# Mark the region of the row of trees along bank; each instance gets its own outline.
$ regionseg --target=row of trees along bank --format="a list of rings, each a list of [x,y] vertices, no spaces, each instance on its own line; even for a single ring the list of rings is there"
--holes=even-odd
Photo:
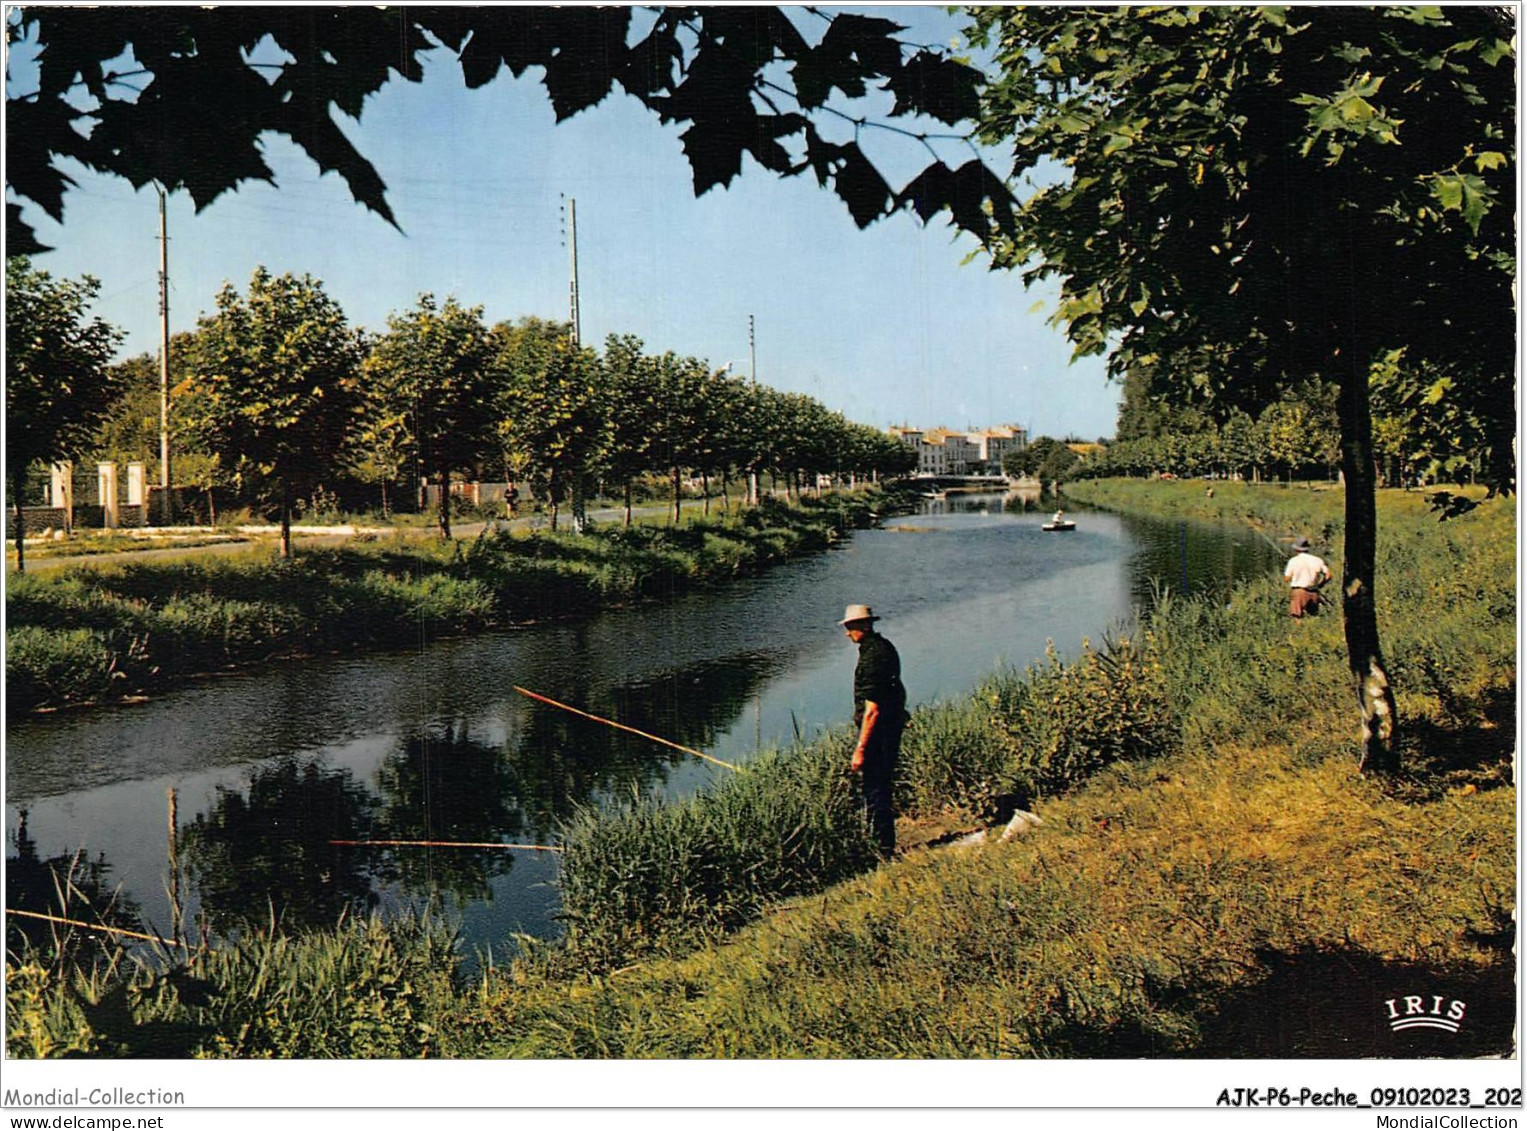
[[[1338,409],[1339,385],[1312,380],[1292,387],[1255,414],[1237,408],[1218,415],[1201,406],[1171,404],[1150,397],[1144,373],[1126,374],[1115,440],[1073,470],[1076,477],[1146,476],[1168,473],[1184,477],[1205,475],[1250,480],[1317,478],[1336,479],[1341,460],[1341,433]],[[1424,483],[1465,485],[1489,481],[1489,437],[1496,423],[1480,401],[1450,397],[1453,382],[1436,372],[1407,373],[1400,350],[1376,364],[1370,378],[1374,459],[1380,483],[1393,488]]]
[[[707,499],[714,480],[725,494],[732,477],[771,474],[797,489],[822,474],[850,478],[905,472],[916,460],[910,449],[872,427],[855,424],[806,395],[781,392],[717,369],[699,358],[647,353],[639,337],[612,334],[602,352],[576,344],[567,325],[532,317],[488,326],[481,309],[423,293],[413,308],[392,314],[381,334],[351,327],[338,303],[311,276],[273,275],[261,267],[243,294],[228,285],[216,297],[216,311],[171,342],[171,432],[177,478],[210,493],[216,488],[280,515],[283,555],[290,556],[290,525],[297,501],[330,492],[343,477],[373,485],[385,512],[401,487],[440,486],[439,532],[451,537],[451,478],[459,473],[526,484],[550,505],[552,526],[566,502],[577,512],[596,489],[623,494],[629,523],[633,482],[656,474],[668,479],[677,516],[685,477],[700,478]],[[118,332],[88,314],[94,280],[56,281],[22,257],[7,260],[7,336],[15,344],[7,384],[7,411],[12,437],[5,470],[13,501],[20,508],[24,474],[33,463],[93,454],[158,466],[158,364],[147,356],[111,365]]]

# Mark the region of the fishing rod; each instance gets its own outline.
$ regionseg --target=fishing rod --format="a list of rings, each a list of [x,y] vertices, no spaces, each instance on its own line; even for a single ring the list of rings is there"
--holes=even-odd
[[[741,772],[740,767],[699,751],[638,729],[579,709],[538,694],[516,685],[512,689],[529,698],[561,709],[580,716],[639,736],[692,755],[734,771]]]
[[[89,930],[100,931],[189,950],[189,946],[184,942],[102,924],[94,924],[78,920],[41,913],[12,908],[6,908],[7,914],[25,917]]]
[[[463,842],[428,840],[410,840],[388,839],[367,840],[329,839],[328,844],[339,846],[406,846],[467,848],[559,852],[565,851],[561,846],[551,846],[494,842]]]

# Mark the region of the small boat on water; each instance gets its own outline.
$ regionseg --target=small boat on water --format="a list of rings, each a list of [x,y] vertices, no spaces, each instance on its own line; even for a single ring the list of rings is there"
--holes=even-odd
[[[1076,523],[1071,520],[1059,520],[1049,522],[1042,524],[1041,529],[1048,532],[1055,532],[1074,531],[1076,527]]]
[[[944,500],[947,496],[947,492],[943,490],[937,490],[935,491],[927,491],[919,492],[922,498],[934,500]]]

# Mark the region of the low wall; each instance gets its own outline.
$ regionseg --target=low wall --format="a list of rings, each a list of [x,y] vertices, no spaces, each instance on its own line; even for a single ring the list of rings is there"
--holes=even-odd
[[[48,529],[61,530],[65,528],[65,509],[61,507],[39,506],[23,507],[23,528],[27,534],[36,534]],[[104,509],[97,505],[76,505],[73,509],[73,528],[77,530],[104,529]],[[118,508],[120,527],[147,527],[147,507],[143,505],[123,505]],[[15,514],[13,509],[7,516],[5,527],[8,537],[14,537],[15,525]]]

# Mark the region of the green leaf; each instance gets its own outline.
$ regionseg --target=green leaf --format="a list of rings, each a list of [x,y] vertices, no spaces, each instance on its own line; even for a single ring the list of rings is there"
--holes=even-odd
[[[1444,211],[1459,211],[1473,233],[1477,234],[1482,217],[1492,207],[1496,193],[1476,174],[1445,174],[1432,178],[1432,194]]]
[[[1378,112],[1376,108],[1364,98],[1356,95],[1342,99],[1338,104],[1341,120],[1348,123],[1359,122],[1366,122],[1377,116]]]
[[[1506,155],[1497,151],[1487,151],[1477,155],[1475,159],[1477,171],[1483,172],[1490,169],[1503,168],[1507,163]]]
[[[1449,175],[1434,177],[1432,194],[1444,210],[1461,210],[1463,195],[1462,178],[1457,175]]]
[[[1509,43],[1500,39],[1496,39],[1481,49],[1480,55],[1486,63],[1492,66],[1498,63],[1501,59],[1510,57],[1513,53]]]
[[[1449,378],[1443,378],[1430,385],[1423,396],[1423,403],[1430,405],[1435,405],[1442,400],[1453,387],[1453,381]]]
[[[1466,174],[1462,176],[1463,186],[1463,217],[1473,233],[1478,234],[1479,225],[1486,211],[1491,207],[1495,193],[1476,175]]]

